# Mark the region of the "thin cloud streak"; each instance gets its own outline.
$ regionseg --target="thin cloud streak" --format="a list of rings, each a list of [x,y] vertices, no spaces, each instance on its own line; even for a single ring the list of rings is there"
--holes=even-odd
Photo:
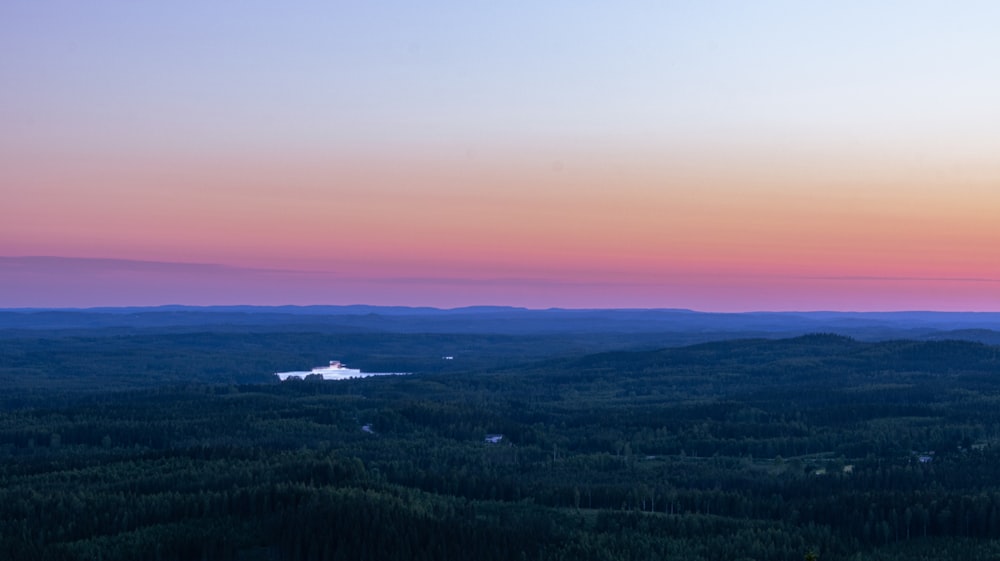
[[[448,307],[476,305],[510,305],[531,307],[602,308],[688,308],[719,312],[766,310],[774,311],[819,309],[888,310],[927,309],[929,299],[937,303],[933,309],[959,311],[1000,309],[996,285],[1000,280],[984,277],[922,277],[862,275],[819,276],[731,273],[687,269],[669,273],[630,275],[621,270],[582,273],[551,267],[533,272],[515,271],[483,271],[479,277],[470,269],[420,275],[427,267],[405,265],[377,276],[366,270],[331,271],[243,267],[214,263],[193,263],[102,258],[35,256],[9,257],[0,257],[0,307],[72,307],[175,304],[204,305],[369,304]]]
[[[1000,283],[1000,279],[996,278],[976,277],[920,277],[898,276],[820,276],[816,277],[794,277],[805,280],[844,281],[874,281],[897,282],[951,282],[974,283]]]
[[[719,278],[718,274],[694,271],[679,271],[673,274],[642,275],[642,281],[621,272],[590,272],[591,275],[605,277],[591,280],[574,280],[553,276],[495,276],[472,277],[465,274],[450,276],[395,275],[389,274],[379,276],[319,270],[245,267],[214,263],[158,261],[95,257],[33,256],[0,256],[0,273],[100,275],[117,274],[135,274],[161,276],[181,275],[188,278],[202,276],[234,275],[241,276],[297,278],[399,286],[439,286],[547,288],[584,288],[607,289],[649,288],[710,278]],[[730,279],[761,280],[777,280],[795,278],[778,275],[764,275],[742,274],[725,276]]]
[[[277,275],[289,277],[324,278],[331,280],[399,285],[523,286],[562,286],[585,287],[656,286],[656,282],[578,281],[536,277],[486,277],[482,278],[433,276],[379,276],[343,274],[333,271],[244,267],[213,263],[200,263],[136,260],[113,258],[90,258],[47,256],[0,256],[0,273],[47,274],[125,274],[131,273],[161,275]]]
[[[258,268],[235,266],[213,263],[205,263],[135,260],[131,259],[47,256],[0,256],[0,272],[63,273],[67,272],[84,273],[130,272],[151,273],[204,273],[209,274],[232,273],[303,273],[304,271],[268,268]]]

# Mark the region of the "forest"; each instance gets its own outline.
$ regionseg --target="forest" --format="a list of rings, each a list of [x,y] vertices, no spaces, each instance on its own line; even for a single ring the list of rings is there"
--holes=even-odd
[[[658,343],[656,333],[391,333],[241,327],[221,330],[17,329],[0,335],[0,558],[16,560],[99,560],[572,559],[781,560],[1000,559],[1000,355],[998,347],[971,341],[892,340],[864,341],[836,334],[814,334],[778,339],[734,339],[681,346]],[[276,379],[274,371],[307,369],[333,359],[370,371],[412,371],[411,375],[337,381]]]

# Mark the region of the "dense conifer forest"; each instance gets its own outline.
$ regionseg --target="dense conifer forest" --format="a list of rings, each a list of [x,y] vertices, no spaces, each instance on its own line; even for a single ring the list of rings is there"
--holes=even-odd
[[[784,560],[991,559],[1000,555],[1000,348],[968,341],[862,341],[825,333],[782,339],[740,339],[677,347],[658,347],[654,336],[543,334],[538,335],[224,331],[132,332],[78,329],[71,333],[42,330],[7,332],[0,342],[0,558],[18,560],[102,560],[569,559]],[[273,371],[305,369],[335,358],[367,371],[410,371],[413,375],[340,381],[276,380]]]

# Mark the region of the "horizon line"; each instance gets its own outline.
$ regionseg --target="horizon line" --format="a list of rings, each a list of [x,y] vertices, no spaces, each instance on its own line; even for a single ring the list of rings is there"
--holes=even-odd
[[[71,312],[96,312],[122,310],[164,311],[173,310],[211,311],[215,309],[241,309],[250,308],[264,310],[325,308],[360,308],[420,310],[447,312],[470,310],[486,310],[534,312],[555,311],[582,312],[668,312],[715,315],[786,314],[833,314],[856,315],[879,314],[991,314],[1000,315],[1000,310],[950,310],[916,309],[852,310],[826,309],[800,309],[788,310],[766,309],[738,311],[710,311],[688,308],[666,307],[568,307],[564,306],[544,307],[536,307],[490,304],[479,304],[451,307],[443,307],[423,305],[346,304],[174,304],[88,306],[84,307],[62,306],[42,306],[0,307],[0,312],[43,312],[48,311]]]

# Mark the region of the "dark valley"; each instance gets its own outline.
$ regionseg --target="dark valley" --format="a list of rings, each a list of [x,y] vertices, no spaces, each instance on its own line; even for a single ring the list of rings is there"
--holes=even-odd
[[[454,312],[385,313],[377,309],[344,315],[225,310],[5,312],[0,349],[0,556],[11,559],[313,560],[356,559],[776,559],[781,560],[986,559],[1000,554],[1000,348],[987,344],[989,325],[893,324],[871,317],[866,336],[849,336],[818,320],[827,333],[794,333],[800,319],[752,338],[690,327],[706,320],[689,311],[694,323],[655,324],[638,311],[612,314],[572,330],[575,321],[602,313],[541,312],[536,329],[490,329],[528,312],[507,309]],[[413,371],[413,375],[337,381],[276,379],[275,370],[309,369],[333,358],[368,371]],[[913,337],[874,339],[872,324],[886,331],[910,329]]]

